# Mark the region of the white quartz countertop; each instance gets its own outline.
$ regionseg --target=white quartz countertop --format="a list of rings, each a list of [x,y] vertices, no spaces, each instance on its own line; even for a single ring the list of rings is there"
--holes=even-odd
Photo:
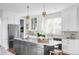
[[[19,40],[29,42],[38,44],[43,45],[54,46],[52,45],[62,44],[62,41],[56,41],[54,40],[49,43],[40,43],[35,39],[21,39],[17,38],[16,40]]]

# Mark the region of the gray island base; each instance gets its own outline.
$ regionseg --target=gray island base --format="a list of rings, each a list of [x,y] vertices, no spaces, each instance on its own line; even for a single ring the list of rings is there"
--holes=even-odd
[[[50,45],[49,43],[49,45],[47,44],[37,43],[39,44],[32,42],[30,42],[27,40],[15,39],[14,43],[14,47],[16,50],[16,55],[49,55],[49,51],[52,50],[54,50],[54,45]],[[60,45],[60,42],[59,43]]]

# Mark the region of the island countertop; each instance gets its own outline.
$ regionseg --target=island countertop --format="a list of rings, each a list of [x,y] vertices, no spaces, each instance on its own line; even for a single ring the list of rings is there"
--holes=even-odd
[[[58,41],[52,40],[52,42],[51,43],[47,42],[49,43],[40,43],[36,40],[38,39],[26,39],[16,38],[16,40],[24,41],[33,43],[41,45],[54,46],[52,45],[62,44],[62,41]]]

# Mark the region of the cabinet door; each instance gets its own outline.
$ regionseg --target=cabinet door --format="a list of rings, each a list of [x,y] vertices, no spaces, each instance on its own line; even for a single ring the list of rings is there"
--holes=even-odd
[[[37,51],[37,55],[41,55],[41,49],[38,49]]]
[[[34,49],[32,46],[31,51],[31,55],[37,55],[37,50],[34,46]]]
[[[69,15],[67,11],[63,11],[62,14],[62,29],[63,31],[67,31],[69,26],[69,18],[68,20],[69,16]]]
[[[64,53],[68,53],[69,48],[69,44],[68,39],[63,39],[62,42],[62,49]]]
[[[20,54],[23,55],[24,55],[24,42],[22,41],[20,41]]]
[[[41,55],[44,55],[44,49],[41,49]]]
[[[36,55],[37,53],[37,44],[31,43],[30,47],[30,51],[31,55]]]
[[[79,55],[79,39],[74,40],[75,42],[74,51],[76,52],[73,54]]]
[[[77,11],[75,7],[71,7],[71,8],[64,9],[62,12],[62,30],[65,31],[77,31]]]
[[[32,18],[31,21],[31,30],[36,30],[37,28],[37,18]]]
[[[29,45],[30,47],[29,42],[25,42],[24,47],[25,45],[25,55],[29,55],[29,50],[30,52],[29,48],[30,49]]]
[[[37,45],[37,55],[44,55],[44,46],[42,45]]]
[[[20,49],[19,40],[15,40],[15,42],[16,54],[19,55],[20,53]]]
[[[32,49],[30,48],[32,48],[29,44],[28,51],[28,55],[33,55],[31,53]]]
[[[13,48],[16,48],[16,38],[14,41]]]
[[[44,49],[42,49],[38,48],[37,51],[37,55],[44,55]]]
[[[78,53],[79,50],[79,46],[78,48],[79,44],[79,40],[73,39],[72,38],[69,42],[69,53],[72,54],[79,54],[79,51]]]
[[[79,54],[78,50],[79,52],[79,40],[73,39],[63,39],[62,42],[63,42],[62,45],[63,52],[69,54]]]

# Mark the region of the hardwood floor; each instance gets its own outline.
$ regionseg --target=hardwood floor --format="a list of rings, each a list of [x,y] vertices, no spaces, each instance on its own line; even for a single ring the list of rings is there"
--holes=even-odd
[[[14,54],[4,48],[5,47],[0,47],[0,55],[14,55]]]
[[[62,55],[68,55],[70,54],[62,53]],[[53,53],[50,55],[55,55]]]
[[[16,54],[16,49],[14,48],[9,48],[11,49],[7,49],[14,54]]]

